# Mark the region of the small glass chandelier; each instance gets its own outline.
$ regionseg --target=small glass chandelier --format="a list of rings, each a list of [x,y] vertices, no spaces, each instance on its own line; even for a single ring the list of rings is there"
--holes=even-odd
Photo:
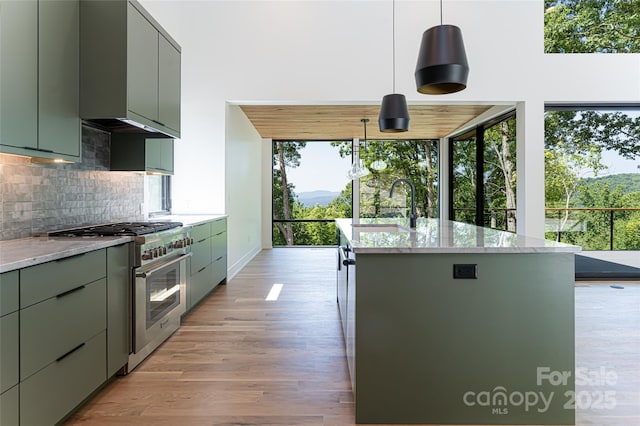
[[[364,165],[364,161],[361,159],[359,159],[359,148],[356,156],[356,160],[351,166],[347,173],[347,177],[352,180],[359,179],[366,176],[370,174],[369,169]],[[365,148],[367,139],[366,132],[366,123],[370,120],[368,119],[364,118],[360,120],[364,126],[364,139],[363,148]]]

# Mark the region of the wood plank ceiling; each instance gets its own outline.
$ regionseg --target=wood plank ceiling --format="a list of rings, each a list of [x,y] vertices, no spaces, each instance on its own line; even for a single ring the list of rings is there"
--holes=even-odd
[[[367,139],[435,139],[446,136],[459,129],[471,120],[489,109],[492,105],[409,105],[410,121],[410,131],[397,133],[381,133],[378,129],[378,121],[379,105],[240,105],[240,107],[263,138],[271,138],[277,140],[340,140],[364,137],[362,118],[368,118],[367,131]]]

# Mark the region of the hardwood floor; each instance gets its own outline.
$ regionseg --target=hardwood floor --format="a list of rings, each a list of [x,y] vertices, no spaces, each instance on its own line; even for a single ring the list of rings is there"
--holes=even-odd
[[[226,286],[218,286],[214,293],[183,319],[182,327],[131,374],[111,382],[67,421],[65,425],[184,425],[188,426],[237,425],[318,425],[337,426],[354,424],[354,407],[344,353],[335,292],[334,249],[293,248],[263,251]],[[586,407],[577,409],[577,425],[640,425],[640,284],[623,283],[624,289],[613,289],[607,284],[580,284],[576,289],[576,365],[594,371],[602,367],[614,370],[618,377],[614,385],[577,387],[578,402]],[[615,390],[617,406],[608,410],[587,407],[586,398],[605,390]],[[274,283],[284,284],[278,301],[264,301]]]

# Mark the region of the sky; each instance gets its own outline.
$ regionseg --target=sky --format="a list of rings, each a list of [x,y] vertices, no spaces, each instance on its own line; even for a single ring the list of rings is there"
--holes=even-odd
[[[335,192],[340,192],[345,188],[349,180],[346,176],[348,170],[351,164],[351,158],[340,158],[338,147],[332,147],[329,142],[308,142],[303,150],[300,151],[301,155],[300,167],[294,168],[287,168],[287,177],[289,182],[295,185],[294,191],[297,193],[314,191],[315,190],[325,190]]]

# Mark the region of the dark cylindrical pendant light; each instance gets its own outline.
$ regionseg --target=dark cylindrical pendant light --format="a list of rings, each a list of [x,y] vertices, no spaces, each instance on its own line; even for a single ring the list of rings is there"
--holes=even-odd
[[[383,98],[379,114],[379,127],[381,132],[403,132],[408,130],[409,126],[410,118],[408,110],[406,98],[403,94],[394,94],[385,95]]]
[[[469,69],[461,31],[459,27],[452,25],[442,25],[442,1],[440,3],[441,25],[430,28],[424,32],[419,52],[415,74],[416,83],[418,92],[426,94],[444,94],[457,92],[466,88]]]
[[[392,3],[393,14],[392,12],[392,70],[392,82],[394,94],[384,95],[379,113],[379,129],[381,132],[392,133],[408,131],[409,127],[410,118],[406,99],[404,95],[395,93],[395,0]]]

